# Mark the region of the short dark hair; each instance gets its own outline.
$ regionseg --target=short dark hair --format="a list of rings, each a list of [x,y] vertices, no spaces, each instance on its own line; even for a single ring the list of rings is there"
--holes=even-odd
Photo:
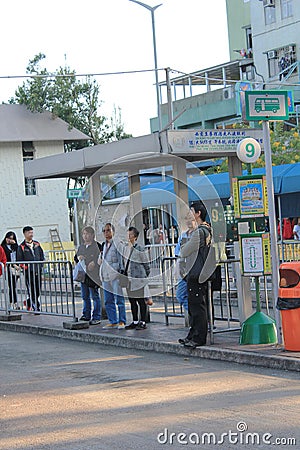
[[[191,208],[193,208],[196,213],[200,213],[200,218],[204,221],[206,217],[207,213],[207,210],[203,203],[200,201],[198,201],[191,204]]]
[[[25,226],[23,229],[23,234],[26,232],[31,231],[34,229],[30,226]]]
[[[106,223],[102,229],[103,233],[106,226],[109,226],[112,230],[114,232],[115,232],[115,228],[113,224],[109,222],[107,223]]]
[[[87,226],[83,228],[82,232],[84,232],[84,231],[94,236],[95,236],[95,232],[94,228],[90,226]]]
[[[128,228],[128,232],[133,232],[133,233],[135,237],[135,238],[139,238],[138,237],[140,233],[139,230],[135,227],[132,226]]]

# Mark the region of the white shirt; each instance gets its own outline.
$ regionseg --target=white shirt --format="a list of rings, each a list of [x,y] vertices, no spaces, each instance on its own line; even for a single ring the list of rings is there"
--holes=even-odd
[[[296,235],[294,235],[294,239],[300,240],[300,225],[296,224],[293,229],[294,234],[296,231]]]

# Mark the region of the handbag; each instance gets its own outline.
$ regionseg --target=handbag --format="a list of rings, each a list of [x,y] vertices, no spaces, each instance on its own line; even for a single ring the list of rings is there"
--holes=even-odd
[[[73,272],[73,280],[76,281],[83,283],[85,281],[86,273],[86,266],[84,260],[80,260],[76,265]]]
[[[132,247],[124,270],[120,270],[119,279],[119,283],[121,288],[128,288],[129,286],[128,270],[131,256],[134,249],[134,247]]]

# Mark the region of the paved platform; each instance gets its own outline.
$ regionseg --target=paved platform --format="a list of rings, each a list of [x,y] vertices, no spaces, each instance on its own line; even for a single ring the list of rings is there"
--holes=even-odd
[[[63,322],[71,321],[70,317],[66,318],[41,314],[23,313],[21,321],[0,321],[0,329],[55,337],[105,345],[119,346],[125,348],[144,350],[182,355],[184,357],[195,357],[225,361],[284,370],[296,371],[300,372],[300,352],[293,352],[285,351],[282,345],[265,344],[255,345],[239,345],[239,331],[233,331],[219,332],[226,329],[227,323],[217,321],[212,345],[208,336],[208,345],[192,350],[185,348],[178,343],[178,338],[186,336],[187,332],[183,318],[169,318],[170,324],[166,327],[163,311],[163,305],[158,303],[151,306],[151,321],[146,330],[106,330],[102,328],[108,321],[104,321],[97,325],[81,330],[71,330],[63,328]],[[132,316],[128,310],[128,317],[130,322]],[[235,323],[231,323],[232,328],[239,325]]]

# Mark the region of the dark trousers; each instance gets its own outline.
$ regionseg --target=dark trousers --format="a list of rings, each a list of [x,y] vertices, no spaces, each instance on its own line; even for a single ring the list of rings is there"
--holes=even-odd
[[[190,324],[190,330],[188,334],[187,338],[199,344],[203,345],[206,343],[208,323],[207,318],[207,306],[206,301],[207,287],[206,283],[204,284],[199,284],[197,280],[187,279],[188,299],[188,309]]]
[[[17,303],[16,281],[16,275],[14,275],[10,269],[11,268],[8,268],[7,273],[8,281],[8,285],[9,297],[10,303]]]
[[[131,292],[129,289],[127,293],[128,295],[128,299],[130,303],[133,321],[137,321],[139,320],[138,313],[138,306],[139,304],[140,312],[140,320],[144,322],[146,322],[147,309],[146,302],[144,295],[144,289],[139,289],[139,290]]]
[[[41,273],[39,272],[35,272],[27,270],[25,270],[25,282],[27,290],[28,295],[27,302],[27,307],[28,309],[32,307],[34,311],[35,310],[39,310],[40,308],[39,298],[40,294],[41,282]]]

